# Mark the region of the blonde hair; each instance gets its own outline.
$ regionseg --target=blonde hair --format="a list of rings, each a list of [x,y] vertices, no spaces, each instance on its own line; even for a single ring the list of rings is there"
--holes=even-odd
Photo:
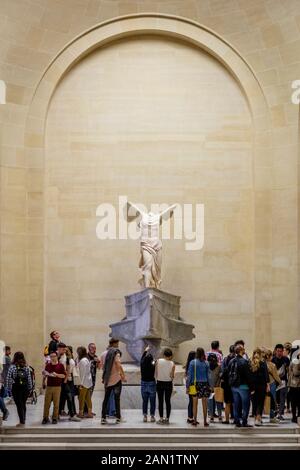
[[[272,350],[268,349],[266,349],[263,354],[265,360],[269,361],[271,357],[272,358],[273,357],[273,353]]]
[[[251,369],[253,372],[257,371],[263,358],[262,350],[260,348],[256,348],[253,352],[252,356],[250,361]]]

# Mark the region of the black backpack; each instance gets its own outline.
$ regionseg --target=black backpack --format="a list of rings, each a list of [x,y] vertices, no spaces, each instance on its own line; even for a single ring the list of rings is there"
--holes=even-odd
[[[16,366],[16,375],[14,381],[14,383],[20,386],[26,386],[27,384],[27,379],[26,368],[24,367]]]
[[[239,387],[240,383],[240,378],[238,370],[238,362],[236,358],[235,359],[234,358],[229,366],[228,382],[230,387]]]

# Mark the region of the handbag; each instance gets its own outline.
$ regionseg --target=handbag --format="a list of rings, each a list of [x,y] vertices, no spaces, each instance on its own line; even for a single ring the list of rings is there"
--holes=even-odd
[[[194,375],[194,382],[193,384],[189,386],[189,395],[195,395],[197,394],[196,381],[196,361],[195,359]]]
[[[72,375],[73,377],[73,382],[75,386],[80,386],[81,384],[80,376],[79,375],[78,366],[74,366]]]
[[[224,389],[221,387],[214,387],[214,397],[216,402],[224,403]]]

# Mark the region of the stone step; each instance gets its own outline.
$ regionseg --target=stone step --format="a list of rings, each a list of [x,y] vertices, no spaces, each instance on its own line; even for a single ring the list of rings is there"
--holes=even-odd
[[[300,435],[300,427],[284,427],[280,425],[267,425],[260,427],[247,428],[245,429],[241,428],[237,430],[234,426],[223,426],[217,427],[213,425],[207,428],[200,426],[196,428],[190,426],[186,427],[173,425],[158,425],[152,424],[136,427],[124,424],[116,425],[94,425],[90,427],[82,426],[80,422],[77,426],[69,427],[67,422],[56,425],[40,425],[21,428],[17,428],[14,426],[3,426],[0,430],[0,436],[10,434],[16,435],[21,434],[47,434],[45,435],[58,434],[114,434],[131,433],[136,435],[145,433],[153,435],[161,432],[169,434],[183,433],[186,435],[203,434],[208,435],[240,433],[247,435],[255,434],[256,435],[264,434],[295,435]]]
[[[101,443],[110,443],[114,442],[123,443],[129,443],[133,441],[137,443],[147,443],[150,439],[152,444],[161,443],[181,443],[185,442],[192,443],[242,443],[291,443],[300,444],[300,435],[276,434],[246,434],[241,433],[206,435],[201,433],[192,434],[180,433],[172,434],[160,433],[152,434],[150,438],[148,433],[139,434],[131,433],[122,433],[106,434],[102,433],[98,435],[94,435],[82,433],[80,434],[64,433],[66,434],[14,434],[0,435],[0,443],[58,443],[62,442],[67,443],[84,443],[88,444]]]

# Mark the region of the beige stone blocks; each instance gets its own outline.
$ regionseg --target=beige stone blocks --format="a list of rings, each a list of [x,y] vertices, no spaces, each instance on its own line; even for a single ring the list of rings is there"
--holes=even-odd
[[[42,351],[44,332],[59,327],[67,340],[75,345],[95,339],[100,349],[106,345],[108,323],[122,318],[124,295],[137,289],[138,243],[133,241],[101,242],[95,238],[96,208],[100,202],[117,202],[118,194],[126,194],[134,200],[149,204],[153,202],[205,203],[205,245],[202,253],[185,253],[183,241],[164,241],[163,287],[182,295],[183,316],[196,324],[197,341],[181,346],[181,359],[193,346],[207,345],[211,338],[220,337],[226,346],[243,336],[249,346],[291,339],[297,311],[298,207],[299,108],[291,103],[291,82],[300,78],[300,7],[297,2],[232,0],[174,1],[64,1],[62,6],[51,0],[30,3],[17,0],[2,0],[0,20],[0,76],[7,84],[7,106],[1,112],[1,272],[5,297],[1,306],[0,321],[12,344],[25,349],[30,360]],[[98,22],[143,11],[149,15],[114,21],[96,28]],[[29,329],[35,330],[37,345],[28,344]],[[159,13],[184,16],[184,21],[163,17]],[[205,27],[191,26],[189,17]],[[112,38],[120,40],[113,45],[108,44]],[[287,317],[282,324],[282,311]]]

